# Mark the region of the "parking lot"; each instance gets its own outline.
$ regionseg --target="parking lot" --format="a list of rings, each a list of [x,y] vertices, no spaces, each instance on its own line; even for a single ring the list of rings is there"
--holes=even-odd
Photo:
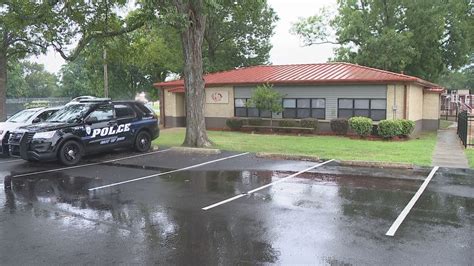
[[[137,154],[126,151],[85,158],[83,164],[76,167],[63,167],[54,163],[32,163],[11,158],[0,160],[0,264],[171,264],[201,265],[218,264],[259,264],[266,263],[289,264],[473,264],[474,182],[472,170],[453,170],[441,169],[434,174],[433,178],[393,237],[385,235],[389,229],[428,175],[431,169],[379,169],[343,167],[332,161],[317,167],[318,163],[310,162],[261,159],[250,153],[223,152],[217,155],[184,154],[164,149],[144,154]]]

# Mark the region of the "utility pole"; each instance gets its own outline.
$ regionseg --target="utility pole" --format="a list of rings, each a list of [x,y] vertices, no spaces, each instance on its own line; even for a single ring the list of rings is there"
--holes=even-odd
[[[104,45],[103,52],[103,59],[104,77],[104,97],[108,98],[109,97],[108,82],[108,73],[107,56],[107,51],[105,46]]]

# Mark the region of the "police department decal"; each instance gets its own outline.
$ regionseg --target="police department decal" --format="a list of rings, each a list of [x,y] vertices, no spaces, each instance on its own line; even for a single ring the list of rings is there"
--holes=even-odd
[[[126,124],[123,124],[119,125],[115,130],[115,126],[110,127],[98,128],[92,130],[90,127],[86,127],[86,132],[89,136],[92,132],[92,134],[91,138],[94,138],[98,136],[102,137],[115,135],[116,134],[130,131],[130,123]]]

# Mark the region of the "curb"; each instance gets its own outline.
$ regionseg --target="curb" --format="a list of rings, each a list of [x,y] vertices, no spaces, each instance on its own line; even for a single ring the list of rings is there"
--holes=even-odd
[[[367,167],[386,168],[403,169],[414,169],[416,165],[405,163],[398,163],[384,162],[364,161],[343,160],[339,160],[335,161],[337,162],[342,166],[346,166]]]
[[[405,169],[414,169],[416,165],[405,163],[396,163],[386,162],[366,161],[343,160],[335,160],[335,162],[342,166],[368,167],[379,168]],[[269,153],[261,152],[256,154],[256,158],[274,159],[281,160],[294,160],[316,162],[320,162],[322,159],[316,156],[304,155],[283,154],[273,153]]]
[[[172,151],[189,154],[193,154],[210,155],[214,155],[222,153],[220,152],[222,151],[218,149],[206,148],[200,148],[182,147],[172,147],[171,146],[170,151]]]
[[[259,158],[271,159],[288,160],[298,160],[302,161],[319,162],[320,158],[316,156],[304,155],[284,154],[270,153],[262,152],[258,152],[260,153],[256,153],[256,157]]]

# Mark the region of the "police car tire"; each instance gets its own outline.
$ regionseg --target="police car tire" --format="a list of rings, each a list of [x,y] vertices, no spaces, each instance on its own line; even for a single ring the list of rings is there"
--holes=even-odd
[[[149,150],[151,146],[151,139],[150,134],[145,131],[140,131],[137,136],[135,140],[134,149],[140,152],[145,152]],[[145,144],[142,143],[142,140],[145,141]]]
[[[58,152],[58,158],[60,162],[64,165],[69,166],[77,164],[81,159],[82,157],[82,148],[81,144],[76,141],[72,140],[69,140],[62,144],[61,147]],[[65,149],[73,147],[75,146],[76,150],[75,158],[71,160],[71,158],[68,158],[65,153]]]

